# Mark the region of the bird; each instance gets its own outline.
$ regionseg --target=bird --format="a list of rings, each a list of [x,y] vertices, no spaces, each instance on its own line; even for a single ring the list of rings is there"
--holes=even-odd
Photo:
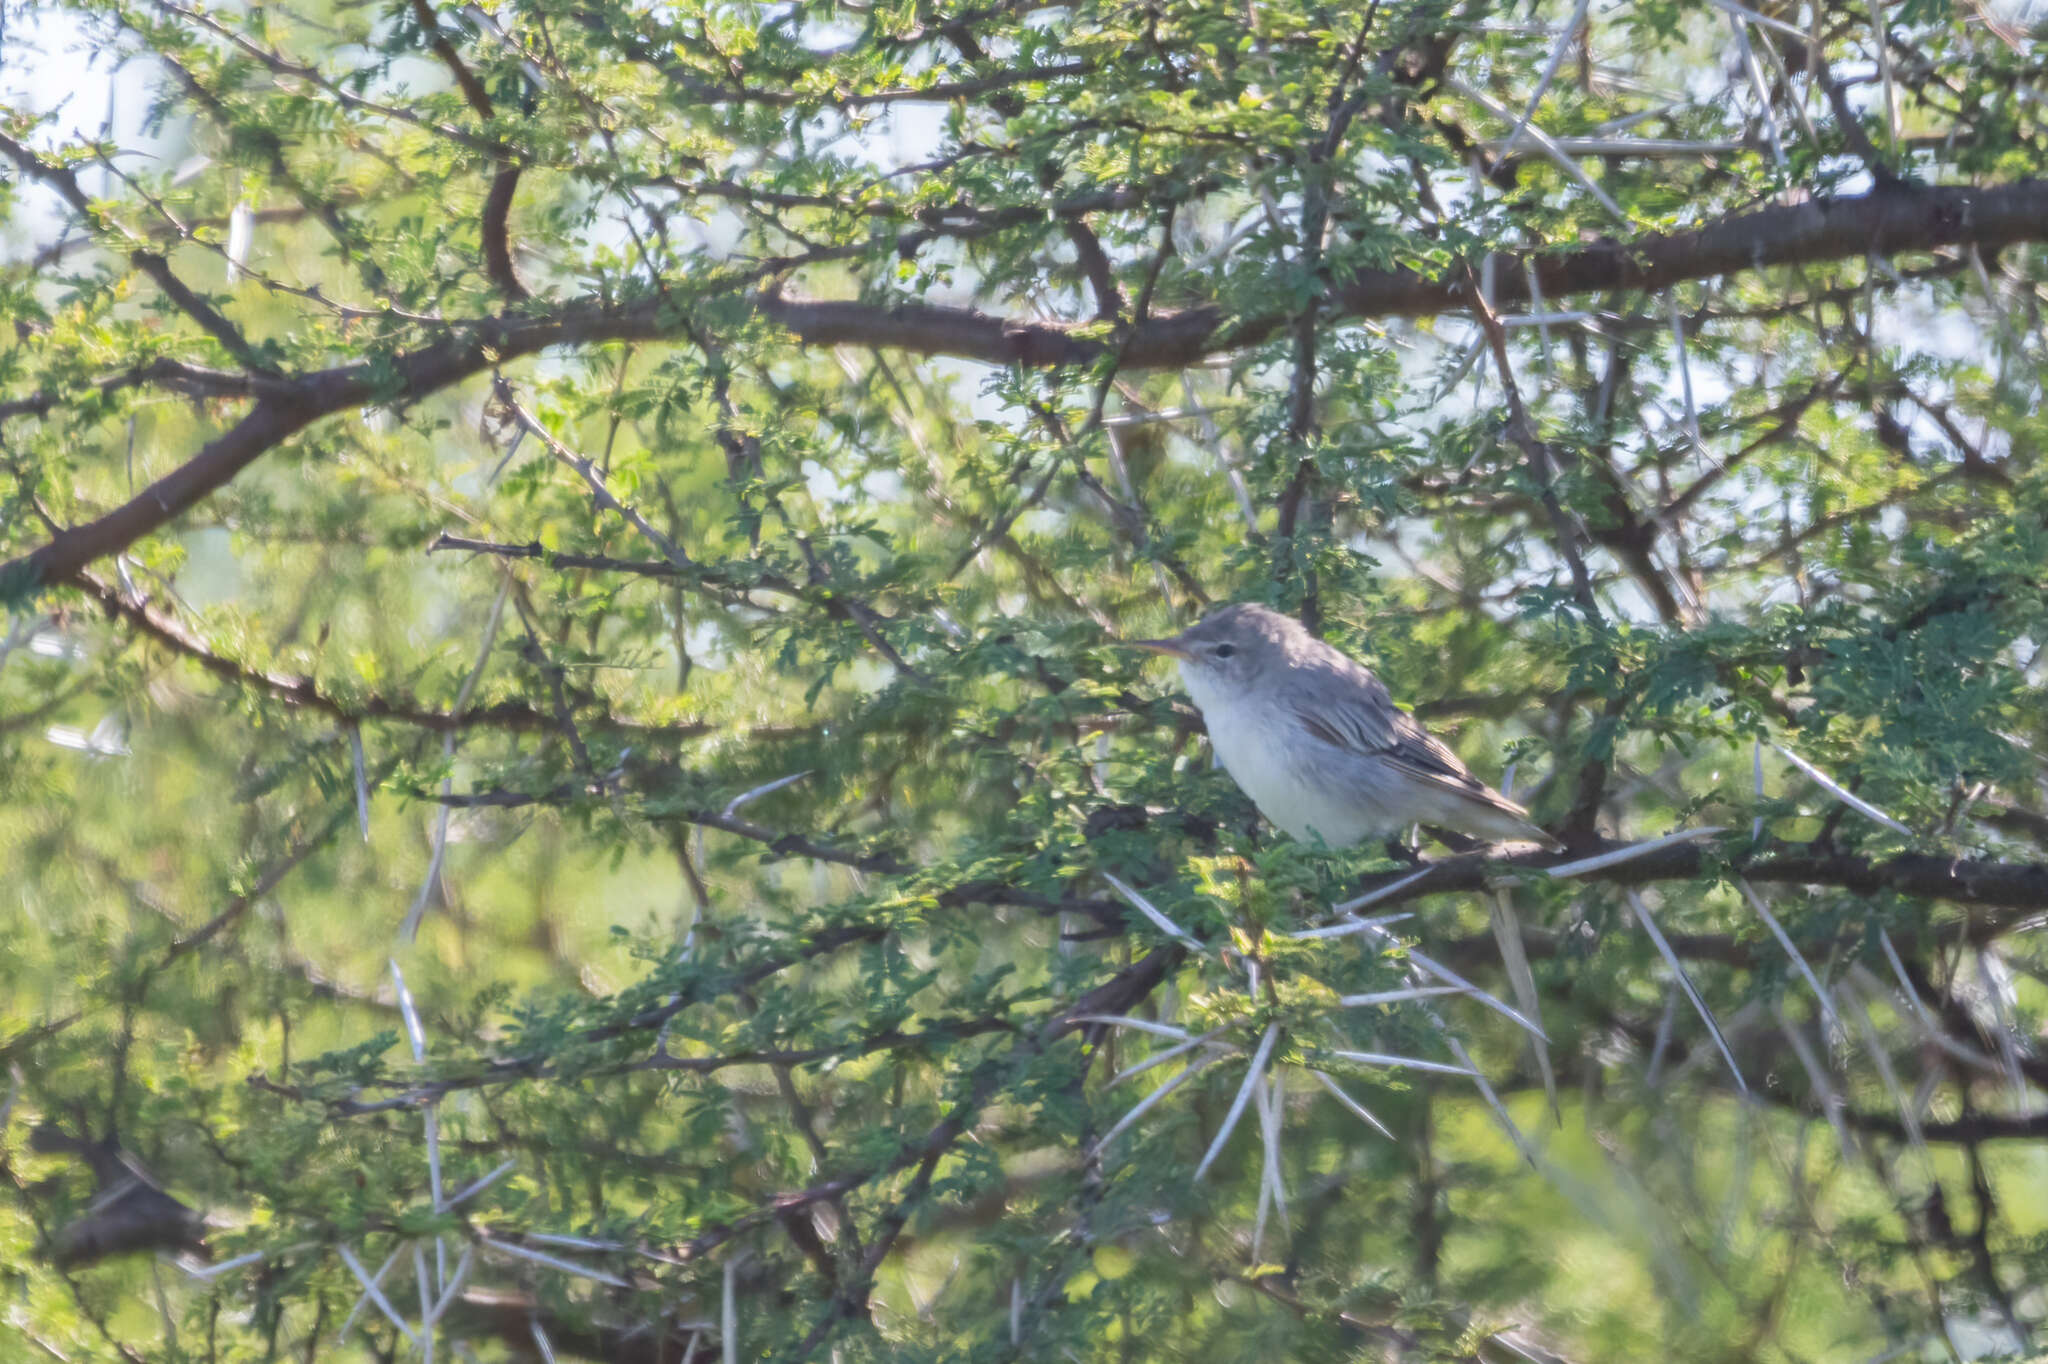
[[[1491,842],[1532,841],[1557,852],[1564,846],[1528,819],[1528,811],[1480,780],[1414,717],[1394,704],[1386,687],[1371,670],[1309,632],[1298,620],[1256,603],[1236,603],[1219,608],[1177,636],[1118,643],[1175,658],[1188,695],[1203,716],[1216,757],[1267,820],[1298,840],[1346,848],[1371,838],[1394,840],[1416,823]]]

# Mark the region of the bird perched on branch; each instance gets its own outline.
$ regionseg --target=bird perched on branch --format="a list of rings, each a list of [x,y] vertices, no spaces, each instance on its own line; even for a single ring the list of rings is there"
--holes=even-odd
[[[1223,606],[1183,633],[1166,639],[1121,641],[1131,647],[1175,657],[1189,696],[1203,715],[1215,753],[1235,781],[1269,821],[1297,839],[1321,838],[1335,848],[1372,838],[1393,838],[1417,823],[1493,841],[1531,840],[1555,851],[1563,846],[1527,818],[1528,811],[1474,777],[1459,759],[1408,713],[1396,707],[1376,674],[1310,633],[1295,619],[1254,603]]]

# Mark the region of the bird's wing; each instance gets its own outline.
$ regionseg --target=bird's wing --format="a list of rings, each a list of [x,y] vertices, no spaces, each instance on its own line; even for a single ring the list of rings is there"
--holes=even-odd
[[[1299,691],[1286,698],[1303,729],[1334,748],[1396,766],[1413,778],[1445,787],[1457,794],[1521,817],[1528,812],[1476,778],[1447,746],[1430,734],[1412,715],[1397,708],[1376,676],[1353,663],[1345,680],[1353,685],[1316,689],[1314,705],[1304,704],[1307,695]]]

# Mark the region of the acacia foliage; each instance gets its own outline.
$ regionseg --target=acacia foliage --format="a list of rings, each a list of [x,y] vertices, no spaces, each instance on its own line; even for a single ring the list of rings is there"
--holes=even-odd
[[[7,1348],[77,1359],[476,1358],[1830,1358],[2025,1353],[2043,1314],[2036,918],[2048,905],[2043,774],[2043,52],[2027,10],[1993,4],[1204,3],[259,5],[78,0],[10,8],[8,51],[93,63],[141,126],[23,103],[2,131],[11,342],[0,356],[0,782],[13,951],[0,958]],[[1306,849],[1259,825],[1165,675],[1113,646],[1235,598],[1275,602],[1357,655],[1584,857],[1679,827],[1715,831],[1565,879],[1549,857]],[[1387,932],[1298,937],[1363,890]],[[1454,976],[1487,991],[1349,1004]],[[1409,1055],[1484,1077],[1385,1066],[1342,1051]]]

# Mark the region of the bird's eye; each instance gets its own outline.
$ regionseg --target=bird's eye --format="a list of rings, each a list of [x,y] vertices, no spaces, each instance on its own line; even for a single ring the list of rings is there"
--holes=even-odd
[[[1233,656],[1235,652],[1234,646],[1229,644],[1222,644],[1215,647],[1213,651],[1215,658],[1228,658]]]

